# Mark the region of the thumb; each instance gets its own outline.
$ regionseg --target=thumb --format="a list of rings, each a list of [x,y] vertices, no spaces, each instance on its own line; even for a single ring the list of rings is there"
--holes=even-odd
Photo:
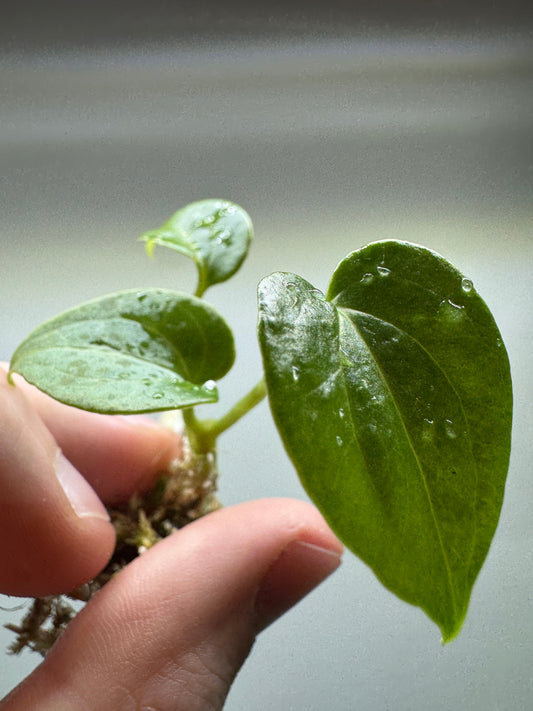
[[[0,565],[0,590],[6,594],[40,596],[74,588],[92,578],[104,567],[114,548],[114,531],[103,505],[86,481],[63,456],[49,432],[18,389],[8,384],[5,372],[0,367],[0,488],[2,499],[0,522],[0,539],[2,543]]]
[[[37,707],[42,711],[73,711],[83,707],[85,711],[125,711],[136,707],[164,711],[220,711],[235,675],[248,654],[257,633],[305,595],[339,565],[342,548],[314,507],[301,501],[276,499],[251,502],[217,511],[189,525],[154,546],[109,582],[72,622],[40,667],[6,699],[1,711],[18,711]]]

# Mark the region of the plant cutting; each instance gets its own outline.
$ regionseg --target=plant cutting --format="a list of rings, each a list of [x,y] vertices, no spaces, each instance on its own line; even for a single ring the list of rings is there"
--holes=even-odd
[[[439,627],[444,643],[455,638],[464,620],[473,586],[487,554],[499,519],[509,461],[512,406],[510,367],[502,338],[491,313],[470,280],[438,254],[418,245],[391,240],[372,243],[347,255],[335,269],[325,292],[294,273],[277,272],[265,277],[258,286],[258,336],[264,365],[257,384],[218,419],[200,414],[218,399],[217,382],[231,370],[235,356],[233,335],[226,321],[205,299],[206,290],[235,276],[247,255],[253,235],[252,221],[243,209],[227,200],[205,200],[183,207],[162,226],[141,236],[150,255],[158,247],[170,248],[194,260],[199,276],[195,294],[157,288],[116,292],[74,307],[39,326],[13,353],[8,379],[17,373],[58,401],[93,412],[116,414],[182,412],[184,457],[163,473],[153,490],[110,512],[117,534],[117,547],[108,567],[91,583],[69,594],[84,602],[123,566],[167,534],[218,507],[216,441],[267,395],[276,427],[304,488],[342,542],[372,568],[378,579],[402,600],[422,608]],[[65,597],[39,599],[20,625],[9,625],[17,634],[13,652],[28,646],[44,654],[73,614]]]

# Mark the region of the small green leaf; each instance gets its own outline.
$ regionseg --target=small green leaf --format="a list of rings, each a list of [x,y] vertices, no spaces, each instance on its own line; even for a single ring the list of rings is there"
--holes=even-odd
[[[496,323],[469,281],[437,254],[417,246],[392,241],[376,243],[348,256],[336,269],[326,298],[297,275],[278,273],[264,279],[259,288],[259,333],[271,409],[287,450],[306,489],[344,543],[372,568],[380,580],[401,598],[424,609],[440,627],[445,642],[457,635],[466,614],[472,587],[485,558],[499,518],[510,451],[512,393],[508,359]]]
[[[16,350],[10,363],[10,371],[19,373],[28,381],[61,402],[87,410],[108,413],[130,413],[164,410],[217,401],[218,396],[214,381],[224,376],[232,366],[234,359],[233,333],[214,309],[201,300],[183,293],[159,289],[148,289],[117,292],[82,304],[61,314],[38,327]]]
[[[140,239],[146,242],[146,250],[151,256],[156,245],[166,246],[183,254],[195,262],[198,270],[198,283],[196,295],[201,296],[209,286],[225,281],[237,271],[246,257],[253,234],[252,223],[247,213],[238,205],[224,200],[210,199],[195,202],[181,209],[159,229],[146,232]]]

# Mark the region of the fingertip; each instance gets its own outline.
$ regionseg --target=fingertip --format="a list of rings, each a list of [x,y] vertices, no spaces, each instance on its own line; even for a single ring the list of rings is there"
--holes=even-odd
[[[135,493],[142,494],[154,485],[161,472],[165,471],[172,460],[181,458],[183,453],[182,441],[179,434],[146,415],[108,415],[88,412],[57,402],[25,381],[19,376],[15,376],[16,389],[24,394],[56,441],[66,457],[87,480],[102,500],[109,505],[120,503],[127,500]]]
[[[342,553],[335,549],[320,547],[302,540],[297,540],[289,543],[274,562],[261,582],[255,601],[256,621],[255,627],[256,633],[261,632],[301,600],[335,571],[340,566]]]

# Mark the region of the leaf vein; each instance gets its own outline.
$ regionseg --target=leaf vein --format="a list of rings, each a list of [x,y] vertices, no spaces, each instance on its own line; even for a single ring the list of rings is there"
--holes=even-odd
[[[339,309],[340,313],[344,316],[351,326],[357,333],[360,338],[365,344],[372,357],[384,384],[390,394],[390,398],[397,413],[413,456],[416,462],[417,466],[431,514],[439,544],[440,549],[446,571],[450,596],[455,615],[457,612],[457,603],[452,573],[448,556],[439,523],[436,515],[434,506],[424,471],[401,412],[400,411],[390,385],[388,379],[376,359],[370,346],[361,331],[357,326],[352,319],[346,317]],[[352,309],[347,309],[343,308],[342,311],[350,311],[354,313],[362,313]]]

